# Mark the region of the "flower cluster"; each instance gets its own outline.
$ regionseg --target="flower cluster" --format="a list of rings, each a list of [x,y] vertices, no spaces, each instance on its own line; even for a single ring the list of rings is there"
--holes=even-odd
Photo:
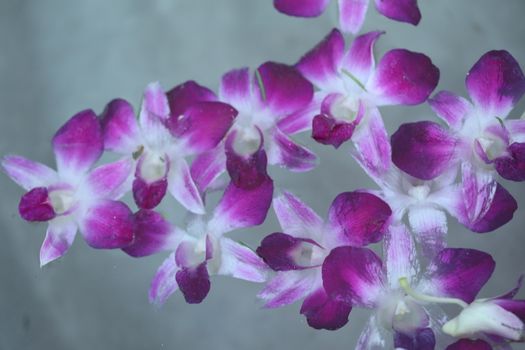
[[[465,78],[470,101],[445,90],[430,97],[439,82],[440,71],[425,54],[397,48],[386,52],[376,65],[373,52],[375,43],[384,32],[374,31],[356,36],[345,50],[345,36],[336,28],[293,65],[266,61],[253,71],[246,67],[224,73],[217,93],[190,80],[165,91],[158,82],[147,85],[138,113],[125,99],[111,100],[100,115],[89,109],[74,115],[57,131],[52,141],[57,170],[19,156],[5,156],[1,164],[6,174],[27,191],[20,200],[19,213],[27,221],[49,223],[40,254],[41,267],[65,255],[79,230],[90,248],[119,249],[136,258],[169,252],[153,278],[149,293],[150,302],[161,304],[179,288],[187,303],[201,303],[211,290],[210,275],[224,275],[265,284],[258,296],[267,308],[276,308],[302,300],[300,312],[312,328],[334,330],[345,326],[353,307],[373,310],[355,349],[493,349],[524,340],[525,300],[514,299],[522,283],[500,297],[475,299],[496,268],[491,254],[472,249],[447,246],[448,214],[474,233],[492,232],[511,220],[518,206],[514,198],[499,182],[499,177],[513,181],[525,181],[525,120],[506,118],[525,92],[525,78],[517,61],[506,51],[491,51],[481,56]],[[340,193],[333,201],[324,220],[295,195],[275,184],[268,172],[268,166],[279,166],[294,172],[306,172],[318,166],[317,155],[293,140],[294,134],[308,132],[316,142],[338,148],[347,142],[349,156],[377,183],[377,188]],[[417,105],[427,102],[445,124],[427,121],[404,124],[389,138],[380,109],[384,105]],[[262,225],[272,205],[282,230],[266,235],[255,250],[226,236],[230,231]],[[387,17],[414,24],[421,20],[416,0],[392,1],[376,1],[376,8]],[[365,17],[368,1],[339,0],[341,30],[357,33]],[[318,16],[329,1],[273,1],[278,11],[297,16]],[[170,195],[188,212],[185,223],[178,225],[161,214],[157,207]],[[104,152],[118,154],[116,162],[97,164]],[[450,316],[440,306],[449,303],[461,310]],[[217,205],[209,205],[209,195],[219,192]],[[132,192],[133,203],[124,203],[123,195]],[[373,243],[382,246],[382,257],[374,251]]]

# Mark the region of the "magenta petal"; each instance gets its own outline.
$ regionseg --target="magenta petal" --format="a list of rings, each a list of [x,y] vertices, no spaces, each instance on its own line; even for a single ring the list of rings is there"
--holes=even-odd
[[[358,36],[354,39],[348,52],[343,62],[344,68],[357,78],[361,83],[366,83],[374,68],[375,64],[374,55],[373,51],[375,43],[380,36],[386,32],[383,31],[373,31]]]
[[[198,155],[193,161],[190,168],[191,177],[192,177],[200,192],[203,193],[207,190],[209,186],[213,184],[225,170],[226,164],[226,160],[224,148],[221,146],[217,146],[216,148]]]
[[[210,101],[214,101],[217,99],[214,93],[209,89],[200,85],[194,81],[188,81],[176,86],[166,93],[171,114],[169,124],[174,123],[176,124],[176,120],[181,116],[185,114],[186,110],[192,105],[197,102]]]
[[[175,278],[175,274],[179,269],[175,262],[175,253],[173,252],[163,263],[159,268],[156,273],[151,285],[149,292],[149,301],[160,305],[164,303],[170,295],[174,293],[178,289],[178,285]]]
[[[511,220],[515,211],[517,210],[518,206],[516,201],[514,198],[504,187],[498,183],[488,211],[483,216],[478,218],[475,222],[467,223],[462,222],[470,229],[475,232],[482,233],[492,231],[502,226]]]
[[[460,339],[454,343],[448,346],[447,346],[446,350],[491,350],[493,349],[491,345],[485,341],[480,339],[476,340],[466,339]]]
[[[300,172],[305,172],[311,170],[316,166],[317,160],[316,155],[306,148],[296,143],[290,138],[279,130],[275,128],[273,135],[273,141],[269,150],[268,151],[269,160],[270,164],[277,164],[282,166],[291,171]]]
[[[194,267],[184,267],[176,273],[176,281],[187,303],[194,304],[201,303],[207,295],[210,289],[211,285],[207,268],[206,261]]]
[[[322,101],[321,94],[314,95],[314,97],[310,104],[306,107],[286,116],[278,121],[277,126],[281,131],[288,135],[296,134],[304,131],[311,130],[312,126],[312,119],[320,110]]]
[[[95,196],[98,198],[108,198],[115,199],[121,196],[128,188],[123,188],[131,174],[133,169],[133,161],[129,158],[124,158],[118,161],[100,166],[90,172],[87,178],[87,184],[89,188],[89,196]]]
[[[40,266],[42,267],[50,262],[62,257],[69,249],[73,242],[76,235],[77,229],[76,223],[72,220],[58,221],[58,220],[50,223],[46,233],[46,235],[40,251]]]
[[[300,311],[306,318],[309,326],[316,329],[336,330],[344,326],[348,322],[348,318],[352,308],[346,304],[330,299],[327,295],[323,288],[320,288],[308,296],[303,302]]]
[[[296,65],[297,69],[309,80],[319,87],[325,87],[330,84],[330,81],[337,78],[344,50],[345,43],[342,34],[337,29],[333,29],[324,39],[311,50],[302,57]]]
[[[267,169],[267,159],[266,152],[264,151],[262,142],[254,153],[245,155],[237,153],[234,147],[236,136],[236,131],[232,131],[228,136],[225,143],[226,161],[226,168],[232,181],[235,186],[249,190],[260,186],[260,184],[268,179]]]
[[[368,8],[369,0],[338,0],[339,10],[339,20],[342,31],[347,32],[355,34],[360,30],[364,21],[366,17],[366,13]]]
[[[303,0],[299,1],[295,0],[274,0],[274,7],[280,12],[291,16],[302,17],[317,17],[324,11],[328,4],[330,0]]]
[[[20,156],[9,155],[4,157],[1,162],[2,167],[5,173],[14,181],[23,188],[28,191],[36,187],[48,186],[57,181],[58,179],[57,173],[53,170],[45,165],[25,158]]]
[[[370,249],[347,246],[333,249],[324,261],[322,269],[323,285],[327,294],[331,298],[344,303],[355,306],[374,307],[377,298],[382,290],[384,285],[383,276],[383,271],[381,259]]]
[[[421,14],[417,5],[417,0],[375,0],[376,7],[379,13],[391,19],[416,25],[420,22],[421,18]]]
[[[265,237],[256,251],[257,253],[272,270],[277,271],[299,270],[311,267],[301,265],[300,256],[303,245],[319,245],[311,239],[297,238],[287,234],[276,232]]]
[[[146,118],[157,117],[163,119],[168,119],[170,112],[170,110],[167,97],[161,85],[157,82],[152,83],[148,84],[144,92],[140,115],[140,119]]]
[[[467,100],[448,91],[441,91],[427,101],[435,113],[451,127],[458,130],[462,125],[463,121],[467,114],[472,109],[472,105]]]
[[[518,101],[525,92],[525,77],[518,63],[510,53],[503,51],[490,51],[483,55],[474,65],[469,72],[466,79],[466,84],[469,94],[476,105],[479,106],[488,117],[498,116],[504,118]]]
[[[229,184],[215,210],[210,226],[215,228],[223,233],[228,232],[234,229],[259,225],[264,222],[272,201],[273,191],[273,181],[268,178],[258,186],[251,189],[244,189],[236,186],[232,183]]]
[[[455,155],[456,139],[448,133],[448,131],[436,123],[428,121],[417,122],[402,124],[396,132],[391,136],[392,152],[392,160],[396,166],[408,174],[420,179],[426,180],[430,180],[438,176],[455,164],[454,157]]]
[[[162,200],[166,194],[167,188],[168,183],[166,178],[155,181],[149,183],[140,177],[136,177],[133,182],[132,187],[133,195],[135,202],[139,208],[144,209],[152,209],[158,205]]]
[[[249,110],[252,102],[252,94],[251,96],[252,88],[252,79],[249,68],[241,68],[232,70],[223,75],[219,89],[219,95],[222,100],[236,107],[243,111],[245,110]]]
[[[163,250],[174,248],[176,234],[171,225],[162,215],[154,211],[141,209],[136,213],[134,215],[134,237],[133,242],[122,250],[132,257],[142,257],[154,254]]]
[[[276,197],[273,201],[273,207],[279,222],[284,232],[296,237],[304,237],[306,232],[318,230],[322,231],[323,221],[313,210],[292,194],[288,192],[284,192],[281,196]]]
[[[439,70],[426,55],[402,49],[395,49],[386,53],[381,60],[367,85],[367,89],[375,96],[375,101],[377,105],[393,104],[416,105],[425,102],[438,83],[439,79]]]
[[[431,262],[427,268],[424,278],[425,282],[424,289],[434,295],[459,298],[468,303],[472,302],[480,290],[490,278],[495,267],[495,263],[490,254],[473,249],[447,248],[441,251]]]
[[[199,102],[192,105],[185,110],[184,115],[180,116],[177,120],[176,126],[171,128],[171,132],[178,137],[185,143],[184,148],[189,153],[201,153],[213,149],[224,137],[230,128],[237,113],[235,109],[229,105],[221,102]]]
[[[76,114],[63,125],[55,134],[52,141],[55,155],[59,172],[65,171],[69,175],[74,176],[83,173],[97,161],[102,154],[103,150],[103,136],[100,123],[95,113],[91,110],[86,110]]]
[[[131,211],[124,202],[104,200],[106,201],[100,201],[88,209],[82,218],[81,225],[81,231],[87,243],[92,247],[98,249],[107,249],[122,248],[132,243],[133,239],[134,219]]]
[[[396,349],[401,348],[405,350],[434,350],[436,342],[434,333],[431,328],[423,328],[415,331],[415,334],[409,335],[398,332],[394,333],[394,342]]]
[[[140,132],[135,114],[133,108],[130,103],[122,99],[116,99],[109,102],[100,117],[103,130],[104,144],[104,149],[123,154],[130,154],[136,151],[140,141]]]
[[[349,140],[352,136],[356,125],[352,123],[340,122],[337,121],[333,118],[322,114],[314,117],[312,125],[312,138],[321,144],[330,145],[337,149],[340,145]]]
[[[328,217],[331,231],[332,230],[331,234],[337,235],[338,239],[346,245],[359,246],[363,246],[380,241],[387,230],[390,223],[390,219],[392,212],[388,204],[378,197],[370,193],[354,191],[341,193],[333,201],[329,210]]]
[[[267,62],[258,67],[257,72],[260,78],[253,82],[255,91],[258,91],[258,96],[262,105],[267,106],[272,113],[277,117],[281,117],[295,112],[308,106],[313,97],[313,85],[301,75],[294,67],[283,64],[272,62]]]
[[[31,190],[22,196],[18,207],[20,216],[25,220],[38,222],[43,221],[48,221],[54,218],[56,215],[50,200],[47,188],[43,187],[38,187]]]
[[[498,173],[504,178],[508,180],[515,181],[525,181],[525,143],[521,143],[513,142],[507,149],[508,154],[509,155],[494,159],[495,167]]]

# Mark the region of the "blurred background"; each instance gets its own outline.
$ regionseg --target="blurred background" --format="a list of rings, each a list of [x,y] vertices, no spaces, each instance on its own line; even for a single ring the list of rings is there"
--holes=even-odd
[[[143,89],[148,82],[159,80],[166,89],[191,78],[216,90],[221,74],[230,69],[248,65],[254,67],[268,59],[292,64],[327,34],[336,23],[335,1],[322,17],[312,20],[290,18],[275,12],[271,0],[98,0],[82,1],[60,0],[0,0],[0,155],[15,153],[54,166],[50,139],[59,126],[78,111],[89,107],[100,113],[110,99],[122,96],[138,106]],[[17,207],[22,191],[2,173],[0,177],[0,350],[49,349],[283,349],[352,349],[369,312],[365,310],[353,310],[348,326],[336,332],[316,331],[307,326],[296,305],[276,310],[263,310],[255,296],[262,286],[223,277],[212,278],[212,290],[202,305],[187,305],[179,292],[172,296],[165,306],[160,309],[148,304],[147,291],[154,273],[167,254],[136,260],[119,251],[90,250],[79,235],[65,258],[39,269],[38,253],[47,225],[26,223],[18,217]],[[525,68],[525,2],[521,0],[419,0],[423,19],[417,28],[380,17],[371,5],[363,31],[382,29],[388,31],[376,45],[378,57],[391,48],[401,47],[426,53],[442,71],[438,89],[447,89],[465,95],[464,80],[466,72],[481,55],[490,49],[507,49]],[[320,156],[319,168],[309,173],[293,174],[280,170],[273,171],[276,183],[298,195],[324,216],[333,198],[340,192],[373,186],[344,148],[339,150],[315,144],[305,134],[299,138]],[[473,247],[493,253],[498,265],[495,274],[480,296],[493,296],[509,289],[525,268],[525,192],[523,184],[503,182],[519,201],[520,206],[512,222],[495,232],[483,235],[471,234],[450,218],[449,241],[453,247]],[[435,118],[427,104],[413,108],[395,107],[383,108],[383,116],[391,133],[401,122]],[[233,235],[255,246],[265,234],[279,230],[271,211],[265,225],[253,230],[237,232]],[[180,217],[182,209],[174,205],[164,209]],[[514,117],[522,115],[525,104],[523,100],[514,111]]]

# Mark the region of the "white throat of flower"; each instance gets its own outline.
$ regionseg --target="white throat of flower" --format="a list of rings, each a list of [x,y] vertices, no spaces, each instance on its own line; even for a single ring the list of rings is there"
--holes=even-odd
[[[54,211],[58,215],[64,214],[68,212],[73,208],[76,201],[75,194],[73,190],[65,189],[61,189],[59,190],[53,190],[49,192],[49,198]]]

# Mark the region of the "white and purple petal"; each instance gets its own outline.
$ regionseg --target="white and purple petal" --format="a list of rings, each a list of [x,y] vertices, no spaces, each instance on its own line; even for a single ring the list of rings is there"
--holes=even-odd
[[[435,350],[436,341],[434,333],[431,328],[423,328],[415,331],[415,333],[410,335],[398,332],[395,332],[394,337],[394,344],[396,348],[400,348],[406,350]]]
[[[448,131],[436,123],[428,121],[421,121],[417,122],[402,124],[396,132],[391,136],[392,150],[392,160],[396,166],[408,174],[420,179],[426,180],[430,180],[440,175],[446,170],[456,164],[455,157],[455,151],[457,142],[456,138],[449,134]]]
[[[92,248],[101,249],[109,249],[122,248],[132,243],[134,236],[134,220],[132,212],[124,202],[107,200],[102,200],[95,203],[87,209],[80,219],[80,227],[82,235],[86,241]]]
[[[343,302],[349,305],[373,308],[376,303],[377,299],[384,287],[384,280],[382,263],[380,258],[370,249],[347,246],[333,249],[324,261],[322,269],[323,285],[325,290],[329,297],[338,301]]]
[[[419,271],[419,267],[416,248],[414,241],[410,232],[404,224],[393,224],[385,236],[383,245],[386,274],[389,285],[396,286],[400,278],[406,278],[410,281],[412,277],[416,276]]]
[[[274,7],[280,12],[291,16],[302,17],[317,17],[324,11],[328,4],[330,0],[304,0],[300,1],[294,0],[274,0]]]
[[[525,77],[518,63],[509,52],[503,50],[499,51],[490,51],[484,54],[474,65],[469,72],[466,78],[466,86],[470,96],[477,107],[488,117],[496,117],[505,118],[525,92]]]
[[[475,249],[447,248],[440,251],[428,266],[422,281],[422,289],[437,296],[441,296],[458,298],[468,303],[472,302],[480,290],[489,279],[495,267],[495,263],[490,254]]]
[[[338,0],[339,10],[339,20],[342,31],[351,33],[355,34],[360,31],[365,19],[369,3],[369,0]]]
[[[252,77],[249,68],[245,67],[246,68],[235,69],[225,73],[222,77],[219,89],[219,95],[221,100],[231,104],[242,111],[248,111],[251,109],[252,97]]]
[[[190,169],[185,159],[181,158],[174,161],[168,174],[168,189],[175,199],[191,212],[197,214],[204,214],[205,210],[203,200],[199,191],[191,175]]]
[[[169,255],[169,256],[158,269],[152,282],[149,292],[149,301],[156,304],[161,305],[166,301],[168,297],[172,294],[178,289],[178,285],[176,281],[175,276],[179,268],[175,261],[175,251]]]
[[[417,4],[417,0],[375,0],[376,7],[379,13],[391,19],[402,22],[409,23],[417,26],[421,19],[421,14]]]
[[[99,198],[118,199],[128,190],[128,179],[132,173],[134,162],[129,158],[123,158],[121,160],[99,166],[89,173],[86,180],[86,187],[84,190],[84,195],[87,196]]]
[[[141,136],[136,117],[133,108],[130,103],[123,99],[114,99],[108,103],[104,111],[100,116],[104,140],[104,148],[117,153],[129,155],[138,150],[141,140]]]
[[[291,171],[298,172],[304,172],[312,170],[317,164],[317,158],[315,154],[306,148],[298,144],[285,134],[276,128],[271,136],[272,138],[268,143],[268,160],[270,164],[276,164],[284,167]]]
[[[426,55],[403,49],[395,49],[386,53],[382,58],[366,86],[367,90],[374,96],[374,102],[378,105],[393,105],[397,104],[410,105],[416,105],[425,102],[438,83],[439,79],[439,70]]]
[[[200,192],[203,193],[215,182],[226,169],[226,159],[224,147],[220,145],[213,149],[197,156],[193,161],[190,168],[191,177],[192,177]]]
[[[155,82],[148,84],[144,92],[143,97],[139,119],[140,123],[143,125],[148,123],[147,119],[154,118],[167,119],[170,114],[170,110],[167,97],[164,91],[159,82]]]
[[[273,200],[273,207],[281,227],[287,234],[297,237],[312,237],[311,232],[321,232],[323,225],[323,220],[309,207],[298,198],[289,192],[285,192]]]
[[[446,215],[443,211],[432,206],[425,206],[422,205],[411,207],[408,212],[408,217],[410,225],[417,238],[425,257],[429,259],[433,258],[439,251],[446,247],[446,237],[448,228]]]
[[[47,230],[45,238],[40,251],[40,265],[41,267],[63,256],[68,251],[74,240],[78,229],[77,225],[73,220],[60,218],[50,222]]]
[[[507,149],[507,155],[494,159],[495,170],[504,178],[508,180],[515,181],[525,181],[525,143],[513,142]]]
[[[28,191],[36,187],[46,187],[58,181],[58,176],[55,171],[45,165],[20,156],[8,155],[3,158],[1,164],[4,171],[11,179],[24,189]]]
[[[348,52],[345,57],[343,63],[343,67],[361,82],[361,83],[366,84],[375,66],[375,61],[373,52],[375,43],[380,36],[386,32],[383,31],[373,31],[358,36],[353,41]]]
[[[352,308],[349,305],[330,299],[322,287],[321,287],[306,297],[301,306],[300,313],[306,317],[308,325],[313,328],[317,329],[336,330],[344,326],[348,322],[348,318]]]
[[[257,296],[265,301],[264,308],[276,308],[288,305],[298,300],[307,296],[321,286],[318,275],[315,271],[307,270],[301,271],[291,271],[279,272],[270,280],[262,291]]]
[[[471,111],[472,107],[471,103],[462,97],[458,96],[451,92],[447,91],[440,91],[434,96],[428,99],[428,103],[435,113],[452,128],[457,130],[461,127],[465,117]]]
[[[72,179],[77,179],[79,175],[85,173],[99,158],[103,152],[104,144],[102,130],[100,123],[95,113],[91,110],[85,110],[78,113],[72,117],[57,131],[52,140],[53,148],[56,158],[58,172]]]
[[[217,273],[221,275],[229,275],[235,278],[241,279],[253,282],[265,282],[268,268],[261,258],[249,248],[228,238],[223,237],[219,240],[221,255],[221,265]]]
[[[330,234],[335,236],[341,245],[350,245],[359,247],[380,241],[390,225],[390,219],[392,212],[388,204],[378,197],[372,194],[365,192],[353,191],[355,192],[345,192],[338,195],[331,204],[328,215]]]

